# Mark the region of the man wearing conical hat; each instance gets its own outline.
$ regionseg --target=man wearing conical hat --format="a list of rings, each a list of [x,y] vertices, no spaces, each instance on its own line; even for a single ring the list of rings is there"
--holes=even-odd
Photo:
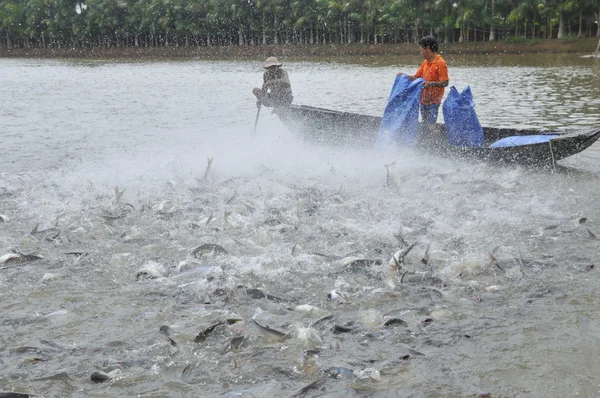
[[[254,88],[253,93],[257,98],[257,106],[263,105],[269,107],[278,108],[288,106],[292,103],[293,99],[291,86],[288,74],[285,70],[281,68],[281,64],[276,57],[269,57],[263,66],[265,69],[263,76],[263,84],[262,88]]]

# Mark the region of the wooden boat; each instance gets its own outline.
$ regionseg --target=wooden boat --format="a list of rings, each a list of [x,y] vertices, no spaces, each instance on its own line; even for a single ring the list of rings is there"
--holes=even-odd
[[[427,134],[438,138],[419,142],[418,147],[445,155],[476,158],[488,161],[503,161],[524,164],[553,164],[557,161],[581,152],[600,138],[600,128],[577,130],[569,132],[542,130],[499,128],[484,127],[484,147],[458,147],[448,145],[445,139],[445,128],[443,124],[436,124],[434,134]],[[276,113],[284,124],[293,132],[303,139],[317,143],[363,148],[373,148],[381,123],[382,117],[345,112],[301,105],[292,105],[289,107],[277,109]],[[503,138],[517,136],[538,136],[541,135],[554,136],[545,142],[501,147],[490,147],[491,144]]]

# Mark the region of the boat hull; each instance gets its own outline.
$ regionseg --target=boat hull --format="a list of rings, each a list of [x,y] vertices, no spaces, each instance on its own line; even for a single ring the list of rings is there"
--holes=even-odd
[[[426,134],[435,139],[421,140],[415,145],[421,149],[447,156],[468,157],[491,161],[500,161],[524,164],[550,164],[580,152],[587,148],[600,138],[600,128],[574,131],[570,133],[542,130],[499,128],[484,127],[484,147],[458,147],[448,145],[445,139],[445,126],[438,124]],[[325,109],[301,105],[292,105],[284,109],[278,109],[276,113],[285,125],[300,138],[314,143],[359,148],[373,148],[381,122],[381,117]],[[499,139],[513,136],[538,135],[556,135],[560,136],[551,139],[547,142],[494,148],[488,146]],[[426,135],[420,133],[420,138]],[[422,124],[418,129],[423,130]]]

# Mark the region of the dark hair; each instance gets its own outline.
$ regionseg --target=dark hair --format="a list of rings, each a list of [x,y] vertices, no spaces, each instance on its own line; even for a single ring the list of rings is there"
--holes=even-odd
[[[432,36],[433,35],[429,35],[424,37],[420,40],[420,46],[423,48],[428,48],[433,52],[438,52],[438,43],[436,37]]]

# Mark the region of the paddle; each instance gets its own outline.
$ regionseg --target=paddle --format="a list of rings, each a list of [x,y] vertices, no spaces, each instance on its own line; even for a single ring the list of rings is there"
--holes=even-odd
[[[256,130],[259,118],[261,107],[261,103],[259,103],[258,106],[255,122],[253,131],[256,132]]]

